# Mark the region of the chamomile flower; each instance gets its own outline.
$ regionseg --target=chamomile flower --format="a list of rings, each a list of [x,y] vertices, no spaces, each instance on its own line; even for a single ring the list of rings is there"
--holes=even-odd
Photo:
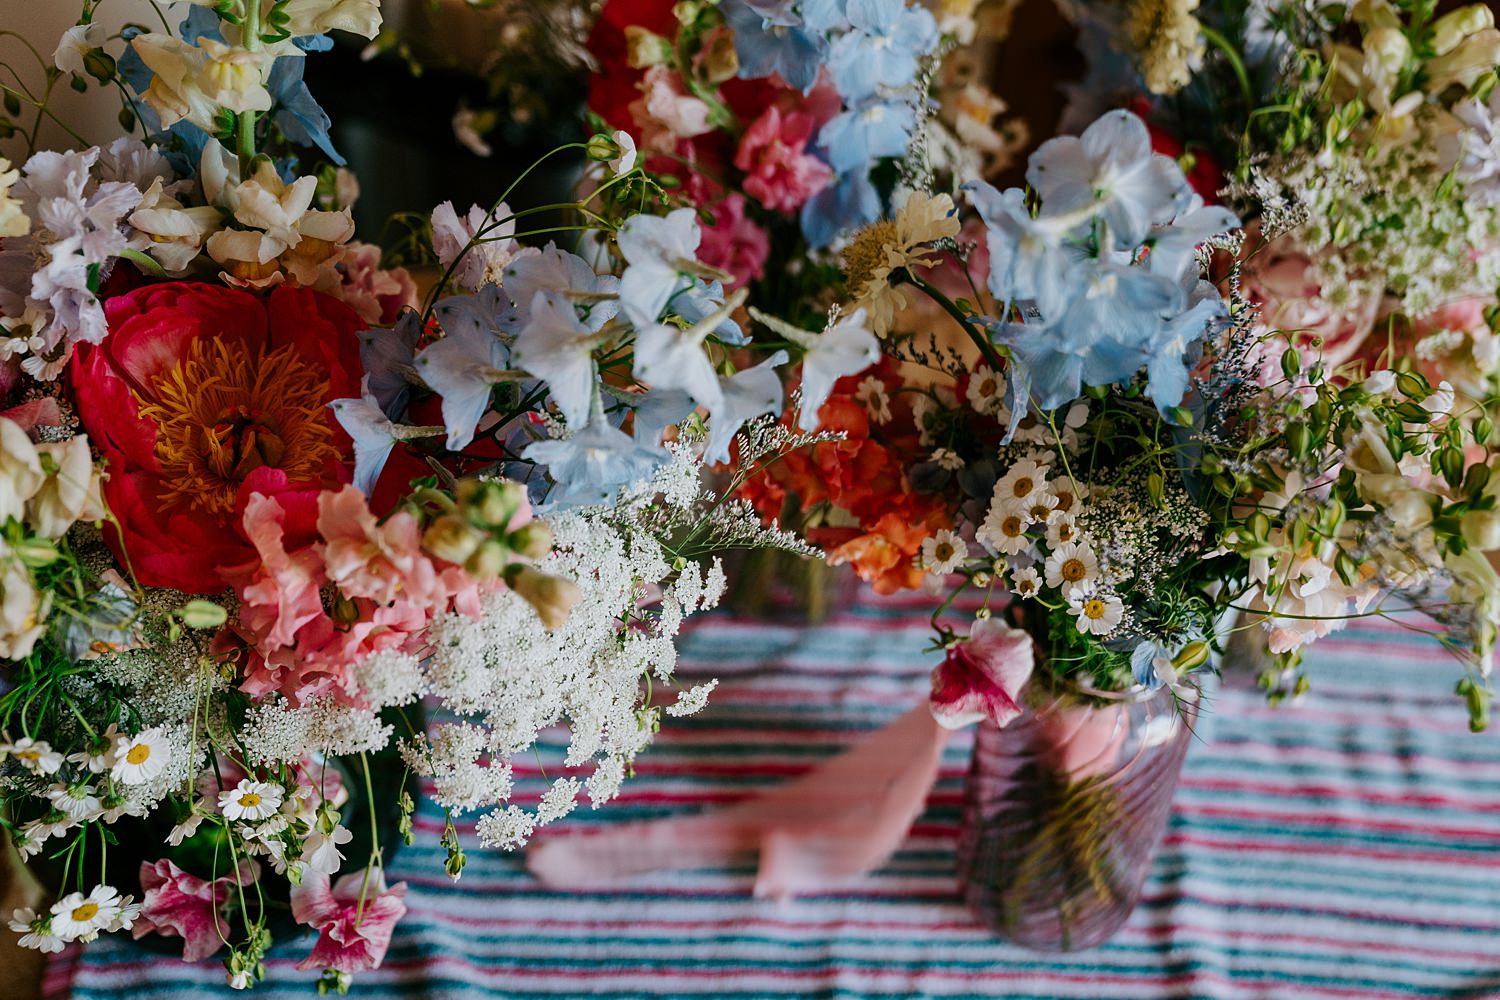
[[[1024,551],[1032,544],[1027,532],[1030,522],[1025,506],[1013,501],[994,503],[984,522],[976,533],[977,540],[993,552],[1015,555]]]
[[[1004,398],[1006,391],[1006,382],[1003,375],[986,366],[982,366],[976,369],[969,379],[965,395],[967,403],[978,413],[985,415],[999,414],[1004,407]]]
[[[962,457],[954,450],[947,448],[937,448],[931,453],[930,460],[942,468],[949,471],[956,471],[963,468],[965,463]]]
[[[1057,510],[1062,513],[1072,515],[1076,517],[1084,499],[1088,496],[1087,487],[1075,483],[1070,479],[1057,479],[1048,483],[1047,491],[1058,499]]]
[[[921,551],[923,568],[929,573],[937,575],[946,575],[953,572],[968,557],[968,548],[966,542],[951,530],[943,529],[923,541]]]
[[[1011,589],[1014,594],[1023,599],[1036,597],[1041,585],[1041,579],[1035,568],[1029,566],[1017,569],[1011,574]]]
[[[1091,547],[1084,542],[1066,542],[1052,549],[1045,562],[1046,583],[1050,587],[1059,588],[1066,595],[1070,595],[1081,587],[1091,585],[1098,579],[1099,569],[1097,558]]]
[[[1036,495],[1045,491],[1048,485],[1047,476],[1048,470],[1033,460],[1023,458],[1015,463],[996,484],[994,490],[994,497],[997,502],[1018,501],[1029,505]]]
[[[1077,629],[1081,633],[1103,637],[1111,633],[1120,623],[1124,615],[1124,605],[1119,597],[1108,591],[1096,592],[1092,586],[1084,586],[1075,589],[1068,596],[1068,613],[1074,616]]]
[[[1057,511],[1059,498],[1044,490],[1034,494],[1026,505],[1028,515],[1033,523],[1042,524],[1049,524],[1054,517],[1063,515]]]
[[[167,835],[166,842],[172,846],[179,846],[186,839],[194,835],[205,818],[204,813],[195,808],[183,820],[175,825]]]
[[[1081,534],[1073,515],[1054,510],[1052,518],[1048,523],[1046,537],[1049,548],[1055,550],[1067,544],[1076,542]]]
[[[90,773],[99,774],[108,771],[113,767],[115,759],[114,753],[116,742],[119,736],[116,725],[112,724],[100,735],[98,740],[83,750],[69,755],[67,760],[86,768]]]
[[[142,732],[134,736],[121,736],[117,739],[114,753],[115,761],[111,769],[111,776],[125,785],[143,784],[156,778],[165,770],[171,760],[172,748],[162,728],[156,727]]]
[[[884,383],[876,376],[868,376],[858,384],[854,395],[857,401],[863,404],[871,421],[879,426],[888,423],[892,418],[889,396]]]
[[[25,768],[35,774],[45,775],[54,774],[59,770],[63,762],[63,756],[51,748],[50,744],[43,740],[35,740],[29,737],[24,737],[11,743],[0,744],[0,759],[7,755],[13,758]]]
[[[10,929],[22,935],[18,942],[21,947],[34,949],[46,953],[58,953],[64,949],[64,941],[52,931],[50,918],[46,915],[39,915],[30,907],[15,909],[8,923]]]
[[[99,799],[91,786],[83,782],[71,785],[58,782],[49,787],[45,793],[46,798],[58,810],[76,822],[86,822],[98,816],[102,810]]]
[[[130,903],[129,897],[121,898],[117,890],[109,885],[99,885],[88,894],[75,892],[58,901],[51,908],[51,927],[53,934],[64,941],[92,941],[103,931],[118,928],[124,915],[123,907]]]
[[[241,780],[234,789],[218,793],[219,810],[227,820],[254,822],[268,818],[277,812],[285,794],[280,786],[247,778]]]

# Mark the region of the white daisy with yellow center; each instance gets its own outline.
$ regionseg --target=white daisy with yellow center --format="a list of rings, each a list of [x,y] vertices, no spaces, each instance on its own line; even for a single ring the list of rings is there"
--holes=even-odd
[[[1028,505],[1040,495],[1048,490],[1047,468],[1030,459],[1023,458],[1015,463],[996,484],[994,490],[994,502],[1001,503],[1015,501]]]
[[[984,522],[976,533],[976,539],[993,552],[1014,555],[1021,553],[1031,546],[1032,541],[1027,532],[1031,522],[1025,506],[1020,501],[996,502],[991,509]]]
[[[864,406],[870,420],[877,425],[883,425],[891,420],[890,398],[885,385],[880,379],[874,376],[868,376],[856,387],[855,398]]]
[[[1045,562],[1046,585],[1060,589],[1066,597],[1081,588],[1093,585],[1099,578],[1099,568],[1097,558],[1091,547],[1084,541],[1062,543],[1052,549]]]
[[[1080,633],[1103,637],[1115,631],[1124,617],[1124,604],[1117,595],[1107,591],[1095,591],[1091,585],[1074,590],[1068,597],[1068,612],[1075,617],[1075,624]]]
[[[63,756],[51,748],[50,744],[43,740],[36,740],[29,737],[24,737],[11,743],[0,743],[0,760],[8,756],[16,761],[25,769],[35,774],[56,774],[63,762]]]
[[[922,566],[929,573],[936,575],[946,575],[955,571],[968,556],[968,548],[966,542],[951,530],[943,529],[923,541],[921,551]]]
[[[218,794],[219,811],[230,821],[248,821],[253,822],[265,819],[276,813],[283,801],[284,793],[280,786],[247,778],[241,780],[235,788]]]
[[[50,927],[51,933],[63,941],[93,941],[101,931],[118,929],[134,916],[129,897],[121,897],[116,889],[107,885],[99,885],[86,895],[81,892],[74,892],[55,903],[51,908]]]
[[[1055,550],[1069,543],[1076,543],[1079,539],[1081,533],[1073,516],[1054,509],[1053,515],[1048,523],[1046,535],[1048,546]]]
[[[1014,594],[1023,599],[1035,598],[1040,589],[1042,581],[1035,568],[1029,566],[1013,571],[1011,578],[1011,589]]]
[[[127,785],[144,784],[160,776],[166,769],[172,757],[172,748],[163,729],[158,727],[146,730],[134,736],[121,736],[117,738],[111,775],[116,780]]]

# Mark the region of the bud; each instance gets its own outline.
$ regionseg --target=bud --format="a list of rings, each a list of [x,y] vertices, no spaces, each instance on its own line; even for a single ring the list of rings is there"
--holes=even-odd
[[[672,57],[672,46],[668,40],[637,25],[631,25],[625,28],[627,64],[633,69],[641,70],[670,61]]]
[[[622,151],[620,145],[611,135],[603,133],[595,133],[586,144],[586,151],[589,158],[596,162],[607,162],[620,156]]]
[[[1180,672],[1192,670],[1206,663],[1210,654],[1210,646],[1204,641],[1195,641],[1187,644],[1172,660],[1173,666]]]
[[[1366,68],[1370,68],[1372,63],[1388,78],[1398,74],[1412,54],[1411,46],[1405,35],[1399,28],[1382,26],[1369,31],[1364,38],[1362,46]]]
[[[1432,47],[1435,55],[1444,55],[1456,48],[1468,37],[1495,25],[1493,12],[1484,4],[1476,3],[1453,11],[1437,19],[1432,26]]]
[[[445,514],[434,521],[423,534],[422,543],[424,549],[433,556],[452,563],[461,564],[471,557],[485,536],[456,514]]]
[[[473,576],[481,580],[492,580],[499,577],[510,560],[510,551],[501,541],[487,538],[463,564],[465,570]]]
[[[526,501],[524,488],[512,481],[502,480],[469,479],[459,482],[457,490],[458,503],[470,520],[486,527],[505,528]]]
[[[1296,380],[1301,371],[1301,361],[1299,352],[1293,347],[1288,347],[1281,356],[1281,368],[1286,378],[1290,380]]]
[[[187,627],[194,629],[213,629],[223,625],[227,617],[226,609],[208,600],[195,599],[184,605],[178,612],[178,616]]]
[[[518,528],[508,536],[507,543],[511,550],[521,557],[534,560],[542,558],[551,550],[553,536],[549,527],[542,521],[530,521]]]
[[[725,26],[715,29],[704,36],[700,49],[695,59],[696,66],[703,77],[710,83],[719,84],[735,77],[740,69],[732,33]]]
[[[12,550],[24,565],[31,568],[40,568],[51,564],[60,558],[60,553],[56,546],[49,540],[38,538],[28,538],[12,546]]]
[[[534,608],[547,629],[552,630],[564,624],[580,595],[578,587],[571,581],[542,573],[529,566],[517,564],[509,568],[505,574],[505,582]]]

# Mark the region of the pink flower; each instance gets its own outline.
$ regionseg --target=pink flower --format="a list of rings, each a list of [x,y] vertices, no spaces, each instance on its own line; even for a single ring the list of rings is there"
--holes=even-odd
[[[362,871],[344,875],[330,890],[329,875],[311,871],[305,874],[302,883],[291,890],[291,909],[296,921],[319,930],[320,936],[310,955],[298,965],[297,969],[331,968],[341,972],[354,973],[377,967],[383,959],[395,925],[408,909],[403,900],[406,890],[405,882],[386,889],[382,870],[377,869],[367,874]]]
[[[169,937],[178,936],[184,939],[183,959],[189,962],[199,961],[212,955],[218,951],[230,929],[221,912],[237,886],[249,885],[259,877],[259,864],[251,859],[241,860],[235,874],[208,882],[185,872],[167,858],[152,864],[143,862],[140,871],[141,886],[144,891],[140,914],[132,929],[135,940],[153,932]]]
[[[641,131],[641,147],[648,150],[669,151],[675,148],[675,140],[695,137],[710,131],[708,104],[687,93],[678,74],[665,65],[656,65],[647,70],[640,84],[642,96],[630,105],[630,111]]]
[[[351,485],[336,492],[324,492],[319,496],[317,529],[323,541],[321,552],[325,573],[347,597],[368,599],[386,606],[400,598],[433,605],[445,600],[436,570],[420,548],[420,527],[411,513],[399,511],[380,524],[372,513],[362,493]]]
[[[1321,357],[1330,370],[1352,359],[1374,327],[1382,297],[1379,288],[1360,300],[1338,308],[1324,299],[1314,259],[1281,239],[1260,247],[1255,256],[1246,261],[1241,275],[1242,289],[1249,300],[1260,309],[1259,326],[1296,335],[1300,343],[1313,337],[1322,338]],[[1274,340],[1269,342],[1265,373],[1273,380],[1281,378],[1279,359],[1286,341]],[[1255,241],[1247,239],[1247,247],[1255,245]]]
[[[416,285],[405,268],[384,269],[380,267],[381,249],[376,245],[356,242],[345,245],[339,265],[341,284],[331,290],[333,295],[349,306],[367,323],[373,325],[388,325],[394,322],[404,308],[416,306],[418,301]]]
[[[737,284],[744,284],[763,276],[765,264],[769,254],[769,238],[765,231],[745,215],[746,202],[744,196],[736,193],[727,196],[711,209],[715,217],[714,225],[701,227],[702,234],[698,255],[703,262],[726,271],[733,275]]]
[[[817,125],[811,115],[800,111],[783,112],[773,103],[744,133],[734,160],[735,166],[748,174],[742,187],[771,211],[793,212],[830,182],[833,172],[827,164],[806,152],[806,147]]]
[[[955,729],[986,718],[1002,727],[1022,713],[1018,699],[1034,668],[1034,647],[1028,634],[993,617],[976,622],[968,639],[950,648],[946,659],[933,672],[930,706],[939,723],[945,727]]]

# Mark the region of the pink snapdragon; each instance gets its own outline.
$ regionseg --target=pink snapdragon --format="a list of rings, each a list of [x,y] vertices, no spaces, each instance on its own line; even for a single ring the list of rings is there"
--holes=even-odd
[[[806,148],[816,129],[816,123],[812,116],[802,111],[783,111],[773,103],[751,124],[742,137],[734,161],[735,166],[747,174],[743,186],[745,191],[773,211],[793,212],[832,180],[832,170],[826,163],[806,152]]]
[[[976,622],[968,638],[951,647],[944,661],[933,672],[930,708],[940,724],[947,728],[957,728],[986,719],[1002,727],[1021,714],[1020,695],[1034,668],[1034,648],[1030,635],[998,619],[990,618]]]
[[[746,201],[743,195],[732,193],[711,208],[716,220],[712,226],[702,225],[699,257],[703,262],[733,274],[736,284],[744,284],[763,276],[765,264],[769,254],[769,238],[766,231],[746,216]]]
[[[311,870],[291,892],[291,911],[298,922],[318,930],[320,935],[310,955],[297,965],[298,969],[330,968],[342,973],[354,973],[377,967],[384,958],[394,927],[407,910],[404,900],[407,885],[401,882],[387,890],[382,870],[347,873],[330,889],[330,876]]]
[[[260,867],[253,859],[241,860],[234,874],[207,881],[189,874],[165,858],[152,864],[143,862],[140,871],[140,880],[144,892],[140,914],[131,931],[136,940],[152,932],[168,937],[177,936],[184,939],[183,959],[189,962],[198,961],[217,953],[230,929],[221,911],[238,887],[249,885],[259,877]]]

